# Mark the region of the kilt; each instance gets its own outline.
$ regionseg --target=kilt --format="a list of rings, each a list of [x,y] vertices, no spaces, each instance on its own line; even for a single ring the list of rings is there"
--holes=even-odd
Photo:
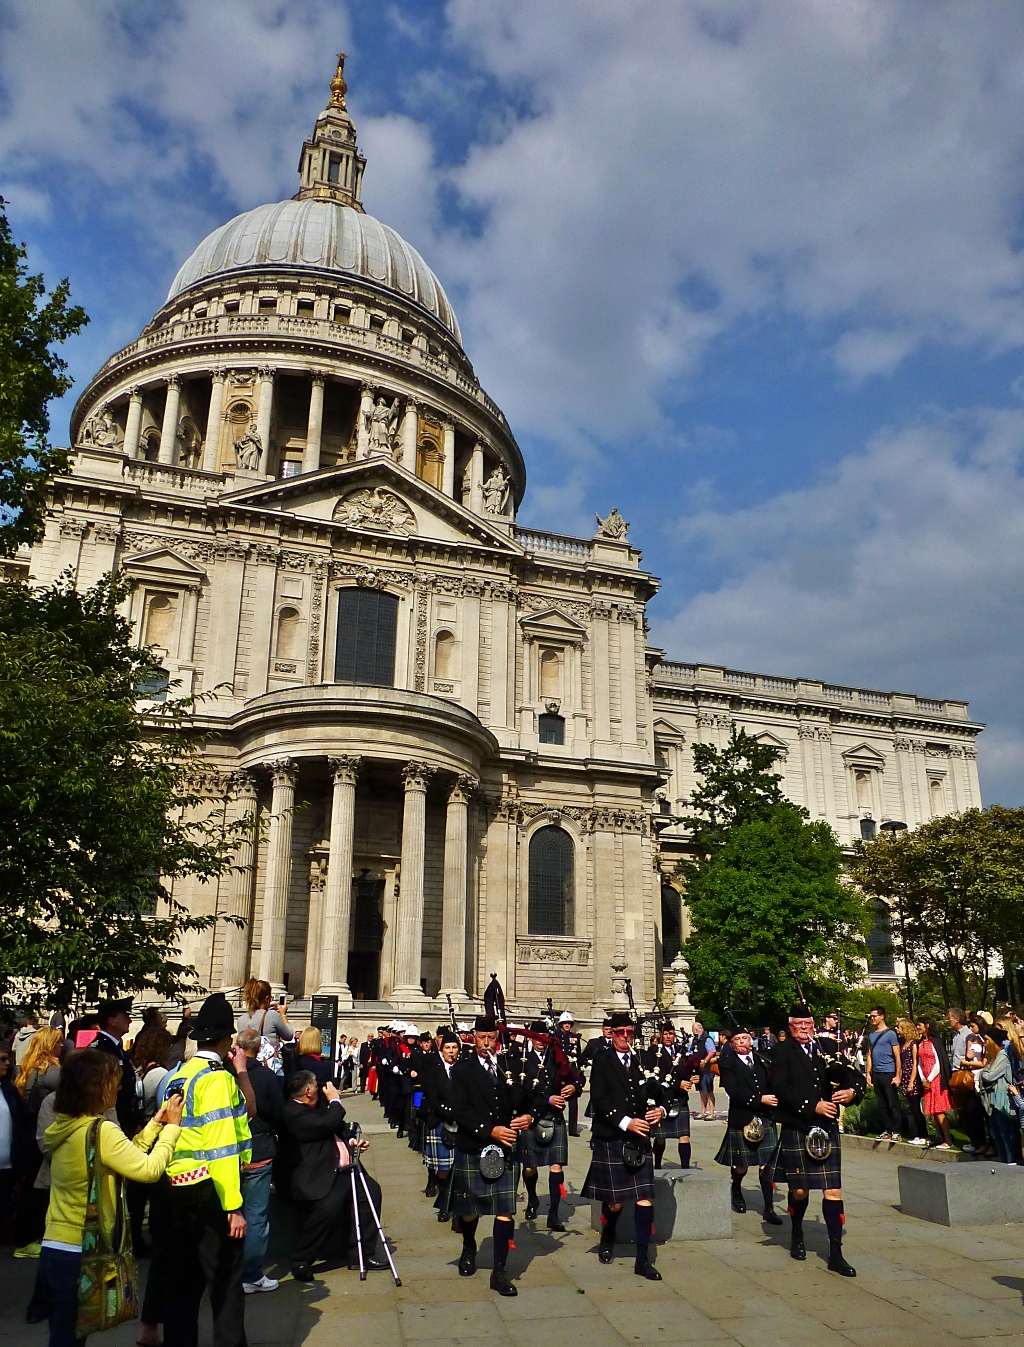
[[[774,1177],[776,1182],[786,1181],[790,1190],[805,1189],[823,1190],[841,1188],[841,1136],[834,1122],[827,1130],[832,1141],[832,1152],[825,1161],[817,1161],[808,1156],[804,1146],[805,1130],[782,1128]]]
[[[568,1164],[568,1128],[564,1119],[559,1118],[555,1120],[554,1136],[547,1146],[537,1145],[535,1127],[525,1129],[519,1133],[520,1143],[519,1158],[525,1167],[534,1169],[555,1164],[564,1166]]]
[[[592,1161],[581,1193],[585,1197],[613,1204],[641,1200],[654,1201],[654,1178],[653,1157],[649,1157],[643,1167],[636,1171],[629,1170],[622,1161],[622,1141],[594,1138]]]
[[[691,1121],[688,1105],[683,1104],[674,1118],[667,1113],[662,1122],[651,1128],[649,1136],[653,1139],[661,1138],[670,1139],[676,1139],[690,1136]]]
[[[446,1144],[443,1136],[442,1123],[438,1121],[426,1130],[424,1149],[424,1161],[427,1166],[439,1171],[446,1171],[450,1169],[453,1161],[454,1148]]]
[[[732,1168],[742,1168],[774,1166],[778,1155],[779,1144],[777,1131],[774,1122],[765,1122],[765,1136],[759,1144],[753,1146],[745,1139],[741,1126],[731,1126],[727,1127],[722,1143],[714,1159],[716,1163]]]
[[[453,1150],[453,1161],[448,1182],[443,1187],[435,1205],[442,1216],[514,1215],[516,1211],[516,1192],[518,1184],[518,1166],[510,1161],[501,1177],[492,1181],[485,1180],[479,1171],[479,1152],[466,1152],[457,1148]]]

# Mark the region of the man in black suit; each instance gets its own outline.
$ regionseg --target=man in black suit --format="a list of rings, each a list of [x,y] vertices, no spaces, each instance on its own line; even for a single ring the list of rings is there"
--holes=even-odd
[[[133,1138],[142,1126],[141,1085],[130,1056],[124,1049],[122,1039],[129,1032],[132,1003],[132,997],[118,999],[108,999],[100,1002],[97,1012],[99,1033],[91,1046],[117,1058],[121,1068],[121,1078],[115,1108],[118,1124],[127,1137]]]
[[[463,1238],[463,1250],[459,1260],[459,1274],[471,1277],[476,1271],[477,1229],[480,1215],[492,1215],[494,1253],[490,1287],[505,1297],[519,1294],[505,1270],[516,1210],[516,1174],[514,1162],[519,1132],[531,1125],[537,1114],[537,1102],[506,1054],[498,1052],[497,1024],[492,1016],[480,1016],[475,1019],[473,1052],[452,1067],[448,1102],[458,1127],[450,1179],[438,1200],[439,1213],[457,1215]]]
[[[598,1258],[603,1264],[612,1262],[617,1222],[625,1201],[635,1201],[636,1242],[635,1274],[653,1281],[663,1280],[650,1261],[649,1250],[654,1227],[654,1169],[648,1139],[652,1127],[660,1123],[667,1112],[661,1105],[661,1087],[656,1078],[646,1076],[634,1044],[634,1025],[628,1014],[618,1012],[611,1017],[611,1049],[596,1052],[591,1080],[593,1128],[593,1159],[581,1194],[602,1202],[602,1230]],[[639,1166],[625,1163],[624,1144],[640,1145]]]
[[[813,1013],[803,1001],[791,1008],[788,1038],[773,1049],[771,1056],[772,1088],[779,1101],[775,1115],[782,1131],[775,1180],[787,1179],[792,1220],[791,1256],[801,1262],[806,1256],[801,1227],[811,1188],[823,1190],[822,1210],[830,1242],[829,1269],[849,1278],[857,1275],[841,1254],[844,1216],[841,1186],[841,1140],[837,1119],[839,1108],[864,1097],[864,1079],[837,1055],[830,1054],[815,1041]]]
[[[292,1079],[282,1117],[282,1125],[290,1140],[289,1152],[290,1195],[302,1212],[300,1232],[292,1256],[292,1274],[299,1281],[313,1281],[312,1264],[326,1244],[336,1224],[351,1232],[354,1221],[349,1151],[366,1149],[369,1143],[355,1138],[353,1127],[345,1121],[345,1111],[336,1088],[328,1082],[320,1092],[314,1073],[300,1070]],[[360,1191],[359,1215],[365,1267],[369,1270],[386,1270],[387,1265],[373,1258],[377,1241],[376,1226]],[[380,1211],[381,1189],[367,1174],[374,1205]],[[349,1268],[356,1266],[354,1250],[349,1256]]]
[[[373,1050],[374,1038],[372,1034],[368,1034],[366,1040],[360,1045],[358,1056],[359,1078],[359,1093],[365,1093]]]
[[[611,1017],[606,1017],[602,1022],[602,1031],[600,1036],[589,1039],[582,1051],[579,1060],[581,1066],[588,1066],[592,1064],[597,1054],[611,1047]]]
[[[764,1205],[764,1222],[781,1226],[782,1220],[774,1211],[774,1174],[778,1140],[772,1112],[779,1101],[771,1089],[767,1064],[763,1058],[754,1052],[751,1035],[745,1028],[733,1033],[729,1047],[722,1052],[720,1059],[720,1082],[730,1101],[726,1133],[715,1160],[731,1169],[732,1191],[732,1210],[742,1214],[747,1210],[742,1191],[742,1180],[752,1162],[758,1166]]]

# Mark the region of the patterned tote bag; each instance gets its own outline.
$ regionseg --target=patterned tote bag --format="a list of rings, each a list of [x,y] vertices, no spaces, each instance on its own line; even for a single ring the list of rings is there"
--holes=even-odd
[[[127,1206],[126,1186],[121,1176],[115,1176],[115,1226],[110,1238],[104,1235],[99,1217],[99,1199],[102,1171],[98,1145],[99,1129],[103,1120],[96,1118],[90,1126],[86,1141],[86,1159],[88,1179],[87,1211],[83,1232],[81,1272],[79,1282],[76,1336],[83,1338],[90,1334],[112,1328],[121,1323],[139,1317],[138,1277],[132,1250],[131,1229]]]

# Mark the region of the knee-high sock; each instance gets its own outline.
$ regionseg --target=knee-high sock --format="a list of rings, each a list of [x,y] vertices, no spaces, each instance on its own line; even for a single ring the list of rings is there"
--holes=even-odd
[[[653,1140],[653,1153],[656,1166],[660,1166],[663,1158],[666,1146],[666,1140],[662,1137]]]
[[[788,1208],[792,1221],[792,1233],[797,1234],[802,1233],[802,1221],[808,1205],[809,1198],[797,1199],[791,1191],[788,1200]]]
[[[844,1204],[842,1200],[823,1198],[822,1205],[822,1211],[829,1237],[830,1245],[837,1250],[841,1247],[844,1223]]]
[[[649,1262],[649,1247],[653,1233],[654,1221],[653,1206],[643,1206],[638,1203],[635,1208],[636,1258],[638,1262]]]
[[[493,1244],[494,1248],[493,1267],[495,1271],[504,1269],[507,1260],[509,1245],[514,1229],[513,1222],[495,1217],[493,1228]]]
[[[602,1222],[601,1243],[614,1245],[616,1228],[622,1210],[613,1210],[608,1203],[602,1203]]]
[[[687,1142],[679,1141],[678,1146],[679,1159],[681,1168],[686,1169],[690,1169],[691,1153],[691,1144],[688,1140]]]
[[[557,1220],[562,1188],[563,1176],[561,1172],[549,1172],[549,1220]]]
[[[477,1247],[476,1240],[476,1233],[478,1222],[477,1218],[468,1222],[462,1217],[463,1252],[476,1252]]]
[[[744,1169],[738,1169],[734,1167],[731,1170],[731,1180],[733,1189],[737,1190],[741,1188],[742,1180],[748,1170]]]
[[[537,1194],[538,1170],[524,1169],[523,1174],[524,1183],[528,1194],[529,1205],[537,1205]]]
[[[759,1182],[763,1197],[765,1212],[772,1210],[774,1201],[774,1188],[772,1175],[766,1170],[761,1170],[759,1177]]]

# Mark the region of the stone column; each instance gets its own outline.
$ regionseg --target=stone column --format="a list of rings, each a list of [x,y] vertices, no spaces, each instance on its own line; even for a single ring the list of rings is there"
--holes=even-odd
[[[446,421],[443,425],[443,451],[444,455],[442,489],[443,493],[453,499],[455,495],[455,425]]]
[[[325,377],[324,372],[314,371],[312,377],[306,442],[301,470],[304,474],[319,471],[320,464]]]
[[[340,1004],[351,1006],[352,998],[347,981],[347,965],[351,916],[351,899],[356,780],[361,761],[360,757],[344,756],[328,760],[333,773],[333,787],[327,880],[324,894],[320,966],[321,992],[338,995]]]
[[[260,472],[268,476],[270,472],[270,442],[272,419],[273,395],[275,371],[269,367],[261,367],[258,371],[260,387],[257,411],[257,430],[262,448],[260,463]]]
[[[174,465],[180,395],[180,381],[175,377],[171,377],[167,383],[166,396],[158,455],[158,462],[163,465]]]
[[[295,786],[298,774],[298,765],[293,759],[282,759],[267,764],[272,776],[273,792],[267,856],[267,868],[263,904],[259,977],[270,983],[275,993],[283,991],[286,916],[291,878],[291,856]]]
[[[478,783],[472,776],[459,775],[448,796],[444,857],[442,950],[440,998],[449,993],[455,1001],[466,998],[465,967],[468,880],[468,802]]]
[[[472,452],[470,467],[470,497],[469,508],[479,514],[483,511],[484,446],[481,442],[477,441]]]
[[[195,640],[200,592],[198,587],[184,587],[182,594],[182,610],[178,651],[179,673],[183,686],[182,691],[183,695],[192,695],[193,685]]]
[[[223,406],[225,387],[225,375],[221,372],[213,372],[212,377],[212,388],[203,450],[202,465],[203,471],[217,472],[218,458],[223,416]]]
[[[407,404],[404,418],[402,425],[401,442],[401,463],[405,469],[415,476],[417,469],[418,407],[415,401],[409,400]]]
[[[427,783],[435,770],[422,762],[410,761],[403,767],[404,803],[401,849],[401,875],[397,927],[396,979],[391,998],[400,1002],[422,1000],[424,996],[420,983],[422,944],[424,889],[426,801]]]
[[[129,402],[123,447],[123,452],[130,458],[138,458],[140,442],[143,402],[143,396],[141,388],[134,385],[129,391]]]
[[[368,455],[369,446],[368,419],[372,412],[374,403],[374,386],[367,384],[363,384],[361,390],[360,401],[358,413],[356,459],[365,459]]]
[[[227,990],[240,988],[248,978],[248,955],[253,909],[254,869],[257,817],[257,785],[251,773],[242,771],[234,774],[230,783],[236,799],[237,847],[235,857],[237,867],[231,875],[229,895],[229,915],[243,920],[244,926],[225,923],[221,979],[221,986]]]

